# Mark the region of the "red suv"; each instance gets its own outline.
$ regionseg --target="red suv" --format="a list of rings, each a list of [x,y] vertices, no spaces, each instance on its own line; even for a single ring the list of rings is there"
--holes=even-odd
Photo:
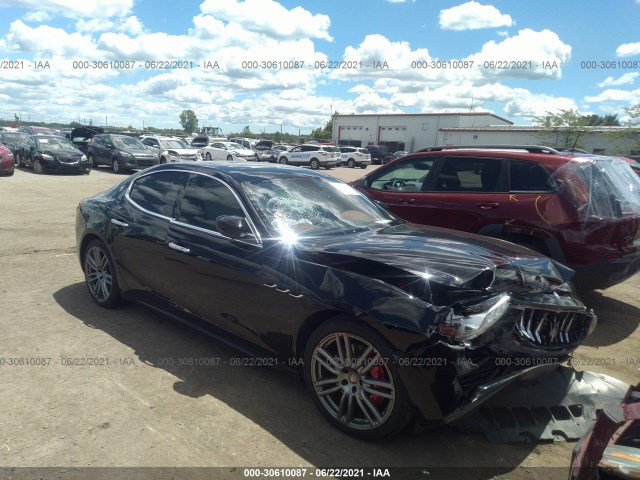
[[[352,184],[371,198],[382,203],[399,216],[411,222],[443,227],[496,237],[527,246],[569,266],[577,272],[573,280],[580,288],[607,288],[632,276],[640,267],[640,179],[625,161],[611,157],[589,156],[575,156],[570,152],[560,152],[549,147],[475,146],[471,147],[433,147],[400,158],[383,166]]]

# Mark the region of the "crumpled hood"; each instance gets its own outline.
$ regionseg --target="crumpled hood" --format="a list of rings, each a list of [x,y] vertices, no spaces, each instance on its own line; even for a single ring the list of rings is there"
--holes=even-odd
[[[534,251],[502,240],[446,229],[413,224],[404,224],[373,232],[367,232],[344,240],[334,237],[305,244],[304,250],[329,254],[354,256],[393,266],[407,271],[443,285],[462,288],[485,288],[492,284],[494,289],[527,292],[550,291],[569,280],[573,274],[572,270]]]

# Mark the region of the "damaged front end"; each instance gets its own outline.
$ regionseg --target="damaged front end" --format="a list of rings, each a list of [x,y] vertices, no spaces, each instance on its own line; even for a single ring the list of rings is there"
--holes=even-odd
[[[436,400],[439,411],[435,416],[434,405],[430,405],[425,394],[422,415],[427,422],[439,416],[449,423],[461,417],[521,376],[550,371],[569,359],[570,355],[594,329],[597,321],[596,315],[579,300],[568,283],[570,271],[548,259],[532,258],[515,260],[486,271],[456,288],[442,288],[433,284],[425,285],[430,300],[447,298],[449,302],[439,312],[438,319],[427,329],[428,340],[411,348],[399,362],[404,368],[400,375],[407,375],[407,385],[420,385],[415,381],[421,373],[430,377],[431,395]],[[484,288],[465,288],[472,284],[484,283]],[[412,282],[414,294],[416,282]]]

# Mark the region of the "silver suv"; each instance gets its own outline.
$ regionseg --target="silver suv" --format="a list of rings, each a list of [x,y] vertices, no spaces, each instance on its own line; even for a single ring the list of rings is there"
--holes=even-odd
[[[337,147],[328,145],[306,144],[302,144],[281,153],[278,159],[278,163],[302,166],[309,166],[313,169],[317,169],[321,167],[328,169],[339,164],[341,157],[340,151]]]
[[[160,164],[175,162],[190,161],[196,161],[202,159],[198,150],[194,148],[185,148],[184,144],[178,140],[174,138],[162,136],[143,136],[141,139],[142,143],[150,150],[154,152],[158,158]]]

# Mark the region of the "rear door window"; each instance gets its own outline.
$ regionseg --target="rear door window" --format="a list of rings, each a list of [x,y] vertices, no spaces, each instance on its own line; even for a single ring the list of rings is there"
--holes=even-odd
[[[503,192],[506,190],[503,186],[502,172],[503,168],[503,160],[498,158],[458,157],[446,157],[435,183],[435,190],[446,192]]]
[[[130,189],[128,195],[129,200],[139,207],[150,213],[168,218],[172,218],[175,203],[180,189],[186,181],[189,174],[185,172],[167,171],[145,175],[135,180]]]

